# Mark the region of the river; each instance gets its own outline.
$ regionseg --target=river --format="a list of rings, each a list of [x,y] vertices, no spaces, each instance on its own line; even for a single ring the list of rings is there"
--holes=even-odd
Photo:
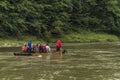
[[[120,80],[120,42],[106,42],[102,43],[63,43],[63,48],[67,50],[67,51],[62,57],[56,56],[51,56],[49,55],[44,57],[28,56],[15,56],[14,57],[13,52],[18,51],[20,51],[20,48],[10,48],[12,47],[6,48],[0,48],[0,80]]]

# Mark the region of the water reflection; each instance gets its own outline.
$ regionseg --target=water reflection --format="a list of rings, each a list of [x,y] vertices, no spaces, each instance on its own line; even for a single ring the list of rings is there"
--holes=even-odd
[[[45,58],[47,62],[47,63],[51,63],[55,62],[58,63],[62,63],[62,56],[59,54],[54,55],[50,54],[49,53],[46,57],[45,55]],[[43,60],[44,60],[44,59],[43,58]]]

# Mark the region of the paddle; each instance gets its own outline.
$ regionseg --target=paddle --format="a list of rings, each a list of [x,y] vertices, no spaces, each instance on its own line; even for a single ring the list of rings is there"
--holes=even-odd
[[[60,55],[62,58],[62,48],[61,46]]]

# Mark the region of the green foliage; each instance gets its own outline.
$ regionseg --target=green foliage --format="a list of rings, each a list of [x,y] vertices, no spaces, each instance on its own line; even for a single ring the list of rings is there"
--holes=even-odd
[[[114,41],[118,41],[119,40],[117,36],[104,33],[99,33],[95,34],[97,33],[91,33],[91,32],[88,34],[89,33],[85,34],[80,34],[74,33],[66,35],[65,34],[62,40],[62,41],[67,42],[105,42],[108,41],[106,42],[110,41],[108,42]]]
[[[1,0],[0,3],[0,38],[12,36],[13,37],[18,37],[18,38],[23,35],[30,35],[35,36],[39,38],[45,39],[49,39],[51,37],[61,37],[65,34],[76,32],[80,33],[82,30],[100,32],[105,32],[107,33],[119,35],[120,31],[120,1],[118,0]]]

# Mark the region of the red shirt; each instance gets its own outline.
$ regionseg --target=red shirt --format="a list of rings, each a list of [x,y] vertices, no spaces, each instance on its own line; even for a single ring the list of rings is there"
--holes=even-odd
[[[46,50],[46,46],[44,44],[42,47],[43,50]]]
[[[22,50],[25,51],[27,51],[28,47],[27,46],[23,46]]]
[[[62,44],[62,42],[63,41],[59,40],[56,42],[56,46],[60,48],[61,48]]]

